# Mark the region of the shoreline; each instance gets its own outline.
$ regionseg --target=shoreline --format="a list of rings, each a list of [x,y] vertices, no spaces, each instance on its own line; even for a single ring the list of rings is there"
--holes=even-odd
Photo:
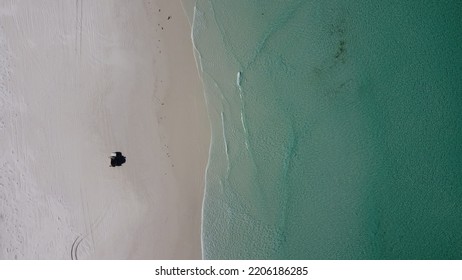
[[[193,32],[195,16],[195,10],[196,0],[193,1],[181,0],[182,6],[185,14],[189,22],[191,32],[190,33],[190,40],[192,44],[192,49],[197,75],[198,75],[202,85],[202,97],[204,102],[206,115],[207,115],[208,131],[208,137],[207,159],[205,169],[203,173],[204,174],[203,181],[203,190],[201,208],[201,249],[202,259],[206,258],[205,257],[204,246],[204,211],[206,195],[207,187],[207,174],[209,167],[212,145],[212,129],[213,125],[210,113],[205,84],[204,85],[203,69],[201,69],[199,53],[195,45],[194,40],[194,36]]]
[[[187,36],[182,36],[180,42],[173,33],[167,33],[165,38],[168,50],[172,52],[168,64],[175,65],[176,69],[172,71],[172,76],[180,75],[181,84],[172,79],[171,91],[166,100],[165,105],[166,116],[165,127],[171,137],[171,154],[176,167],[174,171],[179,185],[191,189],[182,196],[185,203],[190,203],[192,195],[195,204],[184,209],[185,213],[189,213],[188,209],[196,209],[194,223],[191,227],[196,230],[195,236],[196,244],[195,250],[199,250],[200,254],[199,258],[202,258],[201,241],[202,205],[204,193],[206,168],[210,143],[210,127],[205,100],[204,92],[201,78],[197,68],[191,36],[191,25],[181,2],[177,5],[173,5],[172,1],[164,0],[165,4],[175,7],[175,14],[182,15],[181,20],[178,24],[182,26],[183,33]],[[185,137],[190,137],[190,141],[186,146],[184,142]],[[189,155],[183,159],[182,155]],[[196,180],[191,183],[191,179]]]
[[[210,133],[201,84],[194,59],[188,21],[179,1],[153,1],[107,1],[36,5],[34,1],[4,4],[1,10],[4,15],[4,30],[0,36],[7,66],[1,71],[2,79],[1,105],[7,108],[7,114],[0,116],[5,137],[0,139],[5,150],[1,157],[1,177],[2,245],[0,259],[201,259],[200,229],[205,167],[207,162]],[[122,167],[109,168],[108,155],[115,150],[122,151],[128,160]]]

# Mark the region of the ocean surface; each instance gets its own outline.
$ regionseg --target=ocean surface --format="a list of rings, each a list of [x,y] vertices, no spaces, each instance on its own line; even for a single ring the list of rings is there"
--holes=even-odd
[[[198,0],[194,9],[193,36],[198,64],[205,86],[205,95],[212,128],[212,140],[207,171],[203,215],[203,254],[205,259],[462,259],[462,1],[423,0],[419,1],[239,0]]]

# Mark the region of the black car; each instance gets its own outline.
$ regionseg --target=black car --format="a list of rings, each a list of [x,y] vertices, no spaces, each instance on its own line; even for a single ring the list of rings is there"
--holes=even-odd
[[[126,162],[126,157],[121,154],[123,153],[119,152],[112,152],[110,158],[111,160],[110,167],[113,167],[120,166]]]

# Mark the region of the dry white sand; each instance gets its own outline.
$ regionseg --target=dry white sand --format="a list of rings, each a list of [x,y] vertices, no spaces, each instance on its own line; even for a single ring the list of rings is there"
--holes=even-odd
[[[0,259],[180,259],[201,258],[200,230],[204,175],[209,143],[209,128],[200,81],[196,70],[190,36],[190,27],[179,0],[136,1],[116,0],[84,1],[28,0],[2,1],[0,8]],[[121,151],[128,159],[122,167],[110,168],[108,156],[114,151]]]

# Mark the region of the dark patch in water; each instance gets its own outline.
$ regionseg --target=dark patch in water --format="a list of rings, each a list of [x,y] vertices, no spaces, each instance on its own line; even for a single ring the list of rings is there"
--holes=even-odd
[[[335,53],[335,58],[340,61],[340,62],[345,63],[346,44],[346,41],[343,39],[342,38],[339,42],[339,43],[336,54]]]
[[[345,20],[341,18],[338,22],[330,25],[329,32],[330,35],[335,37],[338,41],[336,51],[334,56],[336,61],[338,61],[342,63],[345,63],[346,50],[346,38],[345,40],[346,35]]]

